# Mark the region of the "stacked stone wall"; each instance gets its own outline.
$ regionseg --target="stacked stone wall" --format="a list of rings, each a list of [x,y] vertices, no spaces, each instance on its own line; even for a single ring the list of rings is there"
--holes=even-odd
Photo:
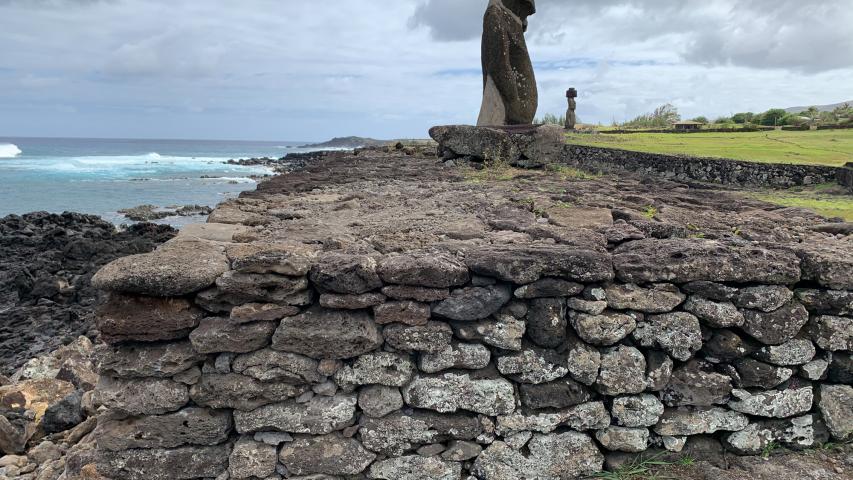
[[[679,452],[696,439],[712,439],[736,454],[755,455],[774,445],[803,449],[853,436],[853,267],[822,251],[775,249],[753,243],[687,239],[632,241],[606,251],[551,244],[484,246],[462,251],[433,250],[385,255],[363,255],[272,243],[222,243],[179,237],[153,253],[120,259],[99,272],[93,282],[112,293],[97,321],[105,343],[99,349],[98,398],[105,410],[97,426],[98,473],[113,480],[335,478],[406,479],[560,479],[593,474],[621,456],[647,450]]]

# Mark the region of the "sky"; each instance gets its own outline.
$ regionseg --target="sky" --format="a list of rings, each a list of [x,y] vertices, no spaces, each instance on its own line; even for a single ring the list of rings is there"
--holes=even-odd
[[[482,96],[480,41],[485,0],[0,0],[0,136],[281,140],[311,141],[351,135],[379,138],[423,138],[432,124],[475,123]],[[853,100],[853,0],[537,0],[538,13],[531,18],[527,38],[540,92],[539,113],[563,114],[566,109],[565,89],[578,88],[578,117],[586,123],[624,121],[667,102],[675,105],[686,119],[703,114],[710,118],[740,112]]]

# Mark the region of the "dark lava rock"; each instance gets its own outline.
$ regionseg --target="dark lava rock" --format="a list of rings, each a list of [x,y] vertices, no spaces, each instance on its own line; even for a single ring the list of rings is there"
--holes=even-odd
[[[470,287],[454,290],[450,297],[436,304],[432,309],[433,314],[453,320],[462,321],[471,321],[486,318],[499,310],[511,299],[511,293],[509,287],[501,285],[495,285],[484,287]]]
[[[531,384],[523,384],[519,386],[521,403],[524,407],[535,409],[555,408],[560,409],[577,405],[591,400],[591,393],[585,386],[569,378],[564,378],[548,383],[535,385]]]
[[[66,431],[83,422],[85,418],[82,406],[82,391],[78,390],[68,395],[58,402],[48,407],[42,419],[42,427],[47,434],[62,432]]]
[[[566,303],[562,298],[542,298],[532,300],[527,314],[527,336],[537,345],[547,348],[555,348],[564,342],[567,337]]]
[[[329,253],[322,257],[318,263],[311,269],[310,278],[318,287],[326,291],[348,294],[361,294],[382,287],[383,283],[376,271],[378,262],[373,257],[362,255],[351,255],[339,253]]]
[[[745,318],[744,331],[754,338],[767,345],[780,345],[794,338],[806,324],[809,319],[809,314],[803,305],[794,300],[786,304],[777,310],[767,313],[755,310],[742,310]]]
[[[725,375],[714,372],[710,365],[694,360],[674,370],[669,384],[661,394],[661,399],[665,405],[673,407],[678,406],[712,406],[716,404],[725,404],[728,400],[732,390],[731,378]]]

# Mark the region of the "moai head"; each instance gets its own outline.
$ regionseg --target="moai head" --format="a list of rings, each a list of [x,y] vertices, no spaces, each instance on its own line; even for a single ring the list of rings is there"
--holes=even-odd
[[[522,20],[525,31],[527,27],[527,17],[536,13],[535,0],[501,0],[504,6],[511,11]]]

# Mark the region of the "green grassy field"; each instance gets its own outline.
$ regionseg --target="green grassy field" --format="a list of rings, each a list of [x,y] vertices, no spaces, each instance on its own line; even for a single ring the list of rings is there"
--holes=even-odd
[[[827,218],[837,217],[853,223],[853,195],[846,194],[836,185],[827,184],[804,187],[796,187],[785,190],[771,190],[752,192],[748,196],[779,205],[789,207],[807,208]]]
[[[766,163],[783,163],[840,166],[853,161],[853,129],[840,130],[810,131],[785,131],[730,133],[657,134],[651,133],[619,134],[567,134],[568,142],[574,144],[615,148],[652,153],[681,154],[710,157],[717,157]]]

